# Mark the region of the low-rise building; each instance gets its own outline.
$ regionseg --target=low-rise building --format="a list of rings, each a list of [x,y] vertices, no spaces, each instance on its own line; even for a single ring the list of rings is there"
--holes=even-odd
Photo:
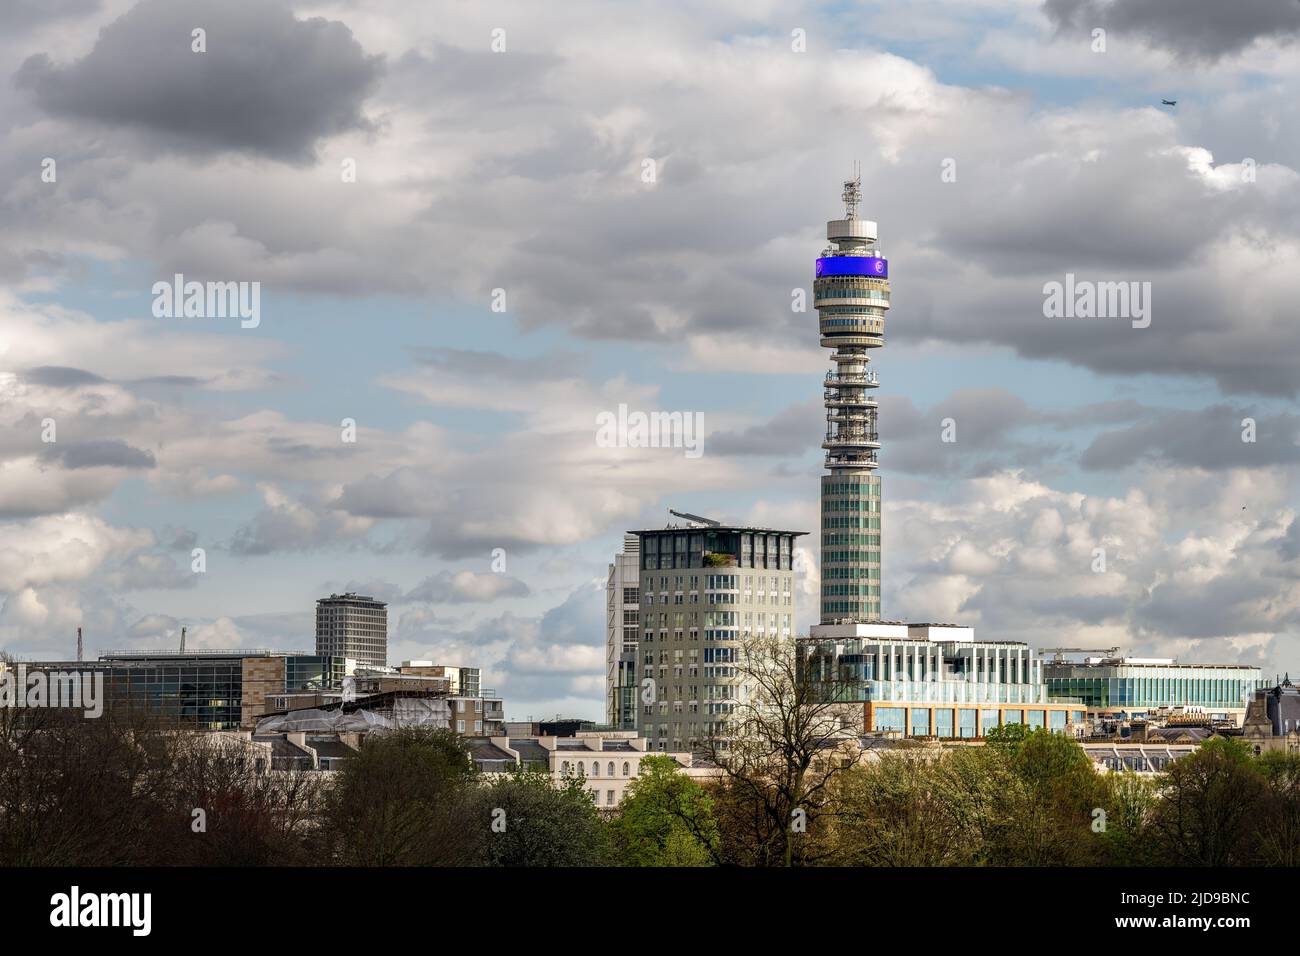
[[[1300,752],[1300,690],[1290,682],[1288,677],[1271,687],[1257,689],[1248,705],[1242,728],[1242,738],[1257,754],[1271,750]]]
[[[476,743],[470,752],[477,766],[484,772],[505,772],[518,765],[526,765],[547,771],[558,786],[571,779],[580,779],[591,793],[598,809],[612,809],[622,803],[629,785],[641,774],[641,762],[648,756],[667,756],[674,760],[684,772],[695,770],[691,753],[664,753],[647,750],[647,740],[629,731],[588,731],[569,736],[539,736],[528,738],[495,737]]]
[[[1085,753],[1100,769],[1118,773],[1133,772],[1142,775],[1153,775],[1167,771],[1174,761],[1195,753],[1200,745],[1199,741],[1156,741],[1152,742],[1126,742],[1100,743],[1086,742],[1082,745]]]
[[[1178,708],[1190,713],[1202,714],[1214,721],[1241,728],[1248,700],[1261,685],[1261,673],[1259,667],[1239,664],[1181,664],[1171,658],[1145,658],[1110,656],[1093,656],[1078,660],[1068,660],[1059,652],[1053,659],[1044,661],[1043,674],[1050,700],[1081,700],[1091,718],[1126,718],[1145,717],[1158,711]]]

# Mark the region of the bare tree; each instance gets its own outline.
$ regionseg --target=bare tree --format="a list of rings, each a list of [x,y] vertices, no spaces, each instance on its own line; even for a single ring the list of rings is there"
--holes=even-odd
[[[159,840],[172,861],[195,865],[296,865],[312,862],[324,851],[308,845],[322,811],[324,774],[304,769],[273,769],[269,754],[256,744],[238,735],[175,733],[174,746],[163,790],[158,796],[163,811],[158,828]]]
[[[735,705],[719,732],[704,741],[703,755],[721,771],[719,798],[728,805],[722,814],[732,827],[743,827],[760,863],[786,865],[814,862],[827,854],[816,838],[819,819],[833,811],[830,788],[834,779],[859,761],[863,706],[838,701],[840,687],[805,668],[799,642],[764,636],[744,639],[736,664]]]

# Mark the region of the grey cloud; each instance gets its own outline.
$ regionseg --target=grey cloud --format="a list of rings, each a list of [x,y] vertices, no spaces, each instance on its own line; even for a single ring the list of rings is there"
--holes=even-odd
[[[326,447],[315,446],[277,436],[273,436],[267,439],[267,446],[273,455],[294,458],[306,461],[320,461],[343,460],[353,456],[356,452],[356,446],[350,443]]]
[[[417,468],[400,467],[383,476],[368,475],[362,479],[346,484],[332,506],[353,515],[375,518],[402,518],[419,516],[427,510],[421,503],[429,494],[429,476]]]
[[[810,400],[786,408],[764,424],[751,426],[738,431],[712,433],[707,436],[706,447],[709,454],[746,456],[751,455],[769,455],[786,456],[800,453],[818,445],[825,425],[825,411],[820,402]]]
[[[1295,464],[1300,461],[1300,416],[1281,414],[1264,416],[1242,407],[1218,405],[1197,410],[1153,410],[1145,420],[1124,429],[1105,432],[1095,438],[1081,456],[1080,463],[1085,469],[1098,470],[1123,468],[1143,461],[1158,461],[1213,470]],[[1256,418],[1256,441],[1242,442],[1242,421],[1247,417]]]
[[[1045,0],[1044,11],[1059,30],[1104,28],[1120,34],[1140,37],[1150,45],[1162,48],[1188,59],[1215,60],[1223,56],[1240,52],[1262,39],[1293,40],[1300,31],[1300,13],[1294,0],[1140,0]]]
[[[392,63],[386,87],[396,96],[433,114],[433,122],[457,117],[476,126],[491,125],[494,121],[491,115],[505,99],[515,106],[528,106],[550,101],[554,98],[546,92],[545,79],[563,59],[555,54],[511,50],[507,57],[494,53],[485,46],[480,50],[471,50],[436,42],[430,57],[411,49]]]
[[[154,589],[180,589],[197,587],[198,575],[192,572],[188,566],[181,567],[170,556],[148,553],[134,554],[106,577],[115,591]]]
[[[156,460],[151,452],[135,448],[119,439],[89,441],[67,444],[56,444],[49,446],[48,457],[58,460],[68,469],[103,467],[148,469],[156,467]]]
[[[249,635],[249,643],[275,650],[306,650],[310,652],[314,650],[315,609],[313,600],[307,600],[300,610],[235,616],[233,620],[241,632]]]
[[[1030,408],[1023,399],[999,387],[958,390],[922,413],[907,397],[889,393],[880,398],[881,461],[885,468],[913,474],[937,476],[981,476],[1007,467],[1040,464],[1060,450],[1053,446],[1014,439],[1011,434],[1018,429],[1047,423],[1048,417]],[[943,442],[944,420],[953,419],[955,441]]]
[[[107,381],[100,376],[85,370],[59,366],[42,366],[25,370],[22,374],[22,379],[26,382],[34,385],[57,388],[74,388],[85,385],[101,384]]]
[[[94,48],[83,58],[68,65],[55,65],[45,53],[27,58],[14,78],[48,112],[114,126],[128,126],[153,134],[149,144],[205,153],[245,151],[296,163],[311,162],[318,139],[348,130],[369,129],[360,107],[381,74],[381,60],[367,55],[345,24],[320,18],[296,20],[287,4],[276,0],[143,0],[101,31]],[[207,53],[191,50],[191,30],[197,27],[207,30]]]
[[[307,551],[356,545],[361,544],[363,533],[346,527],[346,517],[327,509],[319,509],[300,501],[261,508],[248,522],[236,530],[229,543],[230,552],[241,555],[261,555],[290,551]]]
[[[1244,633],[1274,632],[1289,625],[1300,624],[1300,614],[1286,612],[1279,598],[1278,583],[1262,576],[1241,573],[1223,575],[1204,582],[1188,583],[1162,582],[1153,587],[1146,603],[1135,609],[1134,620],[1137,625],[1163,633],[1170,633],[1192,638],[1201,638]]]
[[[591,644],[603,643],[605,604],[604,589],[587,586],[575,589],[562,604],[551,609],[544,614],[540,624],[539,633],[542,641],[563,644]]]
[[[578,377],[585,373],[588,362],[578,354],[569,352],[554,352],[540,357],[516,358],[489,351],[448,348],[417,348],[410,350],[419,365],[435,370],[454,372],[461,375],[477,375],[509,378],[513,381],[547,381]]]
[[[12,30],[21,30],[53,20],[86,15],[100,9],[101,0],[6,0],[0,7],[0,27]]]
[[[169,550],[190,551],[197,545],[198,535],[196,531],[183,528],[168,527],[159,535],[163,546]]]
[[[172,375],[147,377],[133,380],[127,383],[132,386],[143,388],[156,387],[199,387],[205,384],[210,380],[191,376]]]
[[[1295,518],[1290,523],[1285,534],[1278,544],[1278,551],[1285,561],[1297,561],[1300,557],[1300,518]]]

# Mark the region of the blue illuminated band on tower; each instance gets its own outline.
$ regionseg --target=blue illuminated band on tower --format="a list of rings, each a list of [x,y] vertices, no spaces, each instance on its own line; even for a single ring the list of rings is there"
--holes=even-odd
[[[816,259],[816,277],[843,275],[867,275],[888,278],[888,263],[886,259],[875,257],[853,256],[833,256]]]

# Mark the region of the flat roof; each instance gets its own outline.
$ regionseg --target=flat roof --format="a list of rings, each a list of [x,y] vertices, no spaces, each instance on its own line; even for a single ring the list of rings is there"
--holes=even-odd
[[[723,532],[758,533],[797,536],[804,536],[809,532],[784,530],[762,527],[724,525],[710,526],[669,525],[661,528],[634,530],[627,533],[639,535],[681,532],[714,533]]]
[[[1229,669],[1260,670],[1259,666],[1239,663],[1158,663],[1148,660],[1132,661],[1120,658],[1113,658],[1097,661],[1044,660],[1045,665],[1056,667],[1071,667],[1092,668],[1115,667],[1152,668],[1200,669]]]

